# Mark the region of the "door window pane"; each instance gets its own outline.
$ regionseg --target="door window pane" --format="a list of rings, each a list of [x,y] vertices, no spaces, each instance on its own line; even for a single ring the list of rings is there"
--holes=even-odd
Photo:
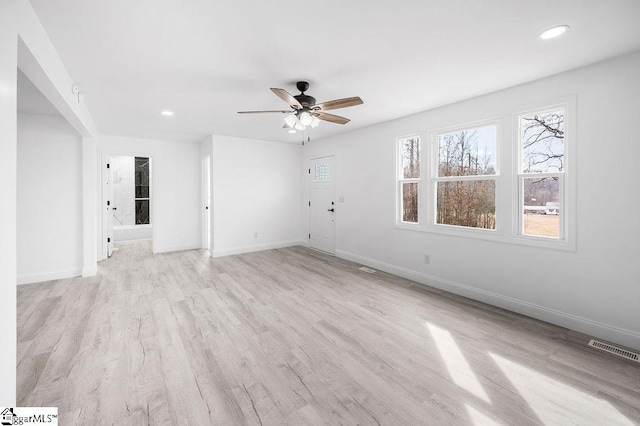
[[[328,181],[330,178],[330,164],[326,163],[321,163],[323,164],[316,164],[315,167],[315,181]]]

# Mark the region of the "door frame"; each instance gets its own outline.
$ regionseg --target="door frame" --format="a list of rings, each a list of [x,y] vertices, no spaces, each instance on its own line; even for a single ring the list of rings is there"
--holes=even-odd
[[[150,176],[150,217],[152,228],[152,252],[156,254],[156,242],[157,230],[155,209],[156,183],[156,158],[151,154],[143,152],[119,151],[109,151],[99,151],[100,188],[99,207],[98,209],[101,223],[100,241],[99,245],[101,249],[98,253],[99,261],[107,259],[107,255],[108,249],[107,245],[108,231],[108,222],[111,212],[106,209],[108,198],[108,193],[107,180],[108,176],[107,165],[112,156],[145,157],[151,159]]]
[[[337,208],[335,193],[336,193],[337,173],[337,163],[336,156],[332,154],[309,158],[308,161],[308,167],[309,171],[308,176],[308,195],[309,201],[307,217],[308,215],[308,234],[311,235],[311,204],[310,206],[311,199],[313,176],[311,172],[311,162],[325,158],[332,158],[331,165],[332,163],[332,186],[333,192],[331,195],[334,202],[334,208]],[[335,255],[337,248],[337,238],[336,227],[337,215],[334,211],[333,230],[332,228],[333,236],[333,243],[332,250],[328,252],[320,250],[321,251],[328,254]],[[319,250],[311,246],[310,236],[308,242],[310,248],[317,250]]]
[[[202,249],[208,250],[212,253],[212,240],[211,235],[212,223],[211,219],[212,215],[212,187],[211,183],[212,175],[212,166],[211,155],[201,157],[201,178],[202,182],[201,201],[202,216],[201,221],[201,227]]]

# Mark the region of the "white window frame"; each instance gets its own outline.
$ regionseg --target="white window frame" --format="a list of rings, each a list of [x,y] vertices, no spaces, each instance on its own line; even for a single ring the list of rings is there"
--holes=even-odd
[[[422,148],[423,139],[420,134],[411,134],[405,136],[397,137],[395,145],[396,161],[396,166],[395,170],[397,183],[396,186],[396,225],[403,227],[413,228],[418,227],[422,223],[421,218],[423,210],[422,193],[423,186],[422,181],[424,175],[423,146]],[[402,146],[404,140],[418,138],[419,164],[420,178],[404,178]],[[403,193],[402,189],[404,183],[418,183],[418,222],[409,222],[403,221]]]
[[[576,101],[575,96],[568,96],[555,102],[539,103],[538,106],[519,111],[513,114],[513,151],[514,171],[513,214],[513,238],[522,244],[573,251],[576,249],[576,214],[576,193],[575,134],[576,124],[575,119]],[[527,116],[560,110],[562,108],[564,115],[564,149],[563,172],[540,173],[522,172],[522,145],[520,125],[522,116]],[[560,222],[559,238],[524,234],[524,227],[524,178],[559,177]]]
[[[501,174],[501,135],[502,131],[500,119],[491,118],[486,120],[471,122],[460,125],[437,129],[431,132],[429,137],[430,145],[429,153],[431,157],[428,162],[429,189],[427,227],[428,231],[453,235],[463,235],[480,237],[493,235],[501,233],[502,223],[497,220],[504,214],[500,208]],[[477,181],[479,180],[493,180],[495,184],[495,205],[496,225],[495,229],[469,227],[437,223],[437,188],[438,182],[468,181]],[[445,134],[474,129],[493,125],[496,129],[496,173],[492,175],[461,176],[439,177],[438,172],[439,151],[438,136]]]
[[[397,137],[395,142],[396,220],[395,228],[423,232],[470,238],[568,251],[576,251],[576,95],[569,95],[541,102],[530,103],[519,108],[506,108],[501,112],[491,115],[484,115],[483,119],[475,121],[470,120],[465,123]],[[442,179],[437,177],[437,135],[489,125],[496,125],[496,175],[486,176],[496,181],[496,226],[494,230],[442,224],[436,224],[437,200],[437,182]],[[563,211],[561,229],[562,239],[539,236],[523,235],[522,230],[521,207],[522,203],[521,157],[519,120],[521,116],[533,113],[555,110],[563,107],[565,116],[565,141],[564,172],[560,186],[562,202],[560,207]],[[402,179],[401,141],[413,137],[420,137],[420,179]],[[401,182],[418,181],[418,223],[402,222],[402,191]],[[479,180],[481,176],[470,176],[460,180]],[[534,175],[542,178],[541,172]]]

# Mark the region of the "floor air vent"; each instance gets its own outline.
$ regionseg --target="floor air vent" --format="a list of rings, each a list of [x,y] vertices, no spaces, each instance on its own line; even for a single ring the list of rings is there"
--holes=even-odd
[[[640,362],[640,355],[617,347],[612,345],[595,340],[592,339],[589,343],[589,346],[611,353],[619,356],[633,361]]]
[[[360,270],[369,273],[373,273],[377,272],[373,269],[363,266],[362,266],[358,268]]]

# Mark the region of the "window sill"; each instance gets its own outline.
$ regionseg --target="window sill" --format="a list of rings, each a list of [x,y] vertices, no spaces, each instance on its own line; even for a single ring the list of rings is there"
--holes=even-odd
[[[469,238],[496,242],[549,249],[572,252],[576,251],[575,243],[571,244],[562,240],[554,240],[544,237],[539,237],[515,235],[505,235],[497,230],[469,229],[454,226],[442,225],[435,225],[427,226],[418,224],[396,223],[393,228],[402,230],[428,233],[463,238]]]

